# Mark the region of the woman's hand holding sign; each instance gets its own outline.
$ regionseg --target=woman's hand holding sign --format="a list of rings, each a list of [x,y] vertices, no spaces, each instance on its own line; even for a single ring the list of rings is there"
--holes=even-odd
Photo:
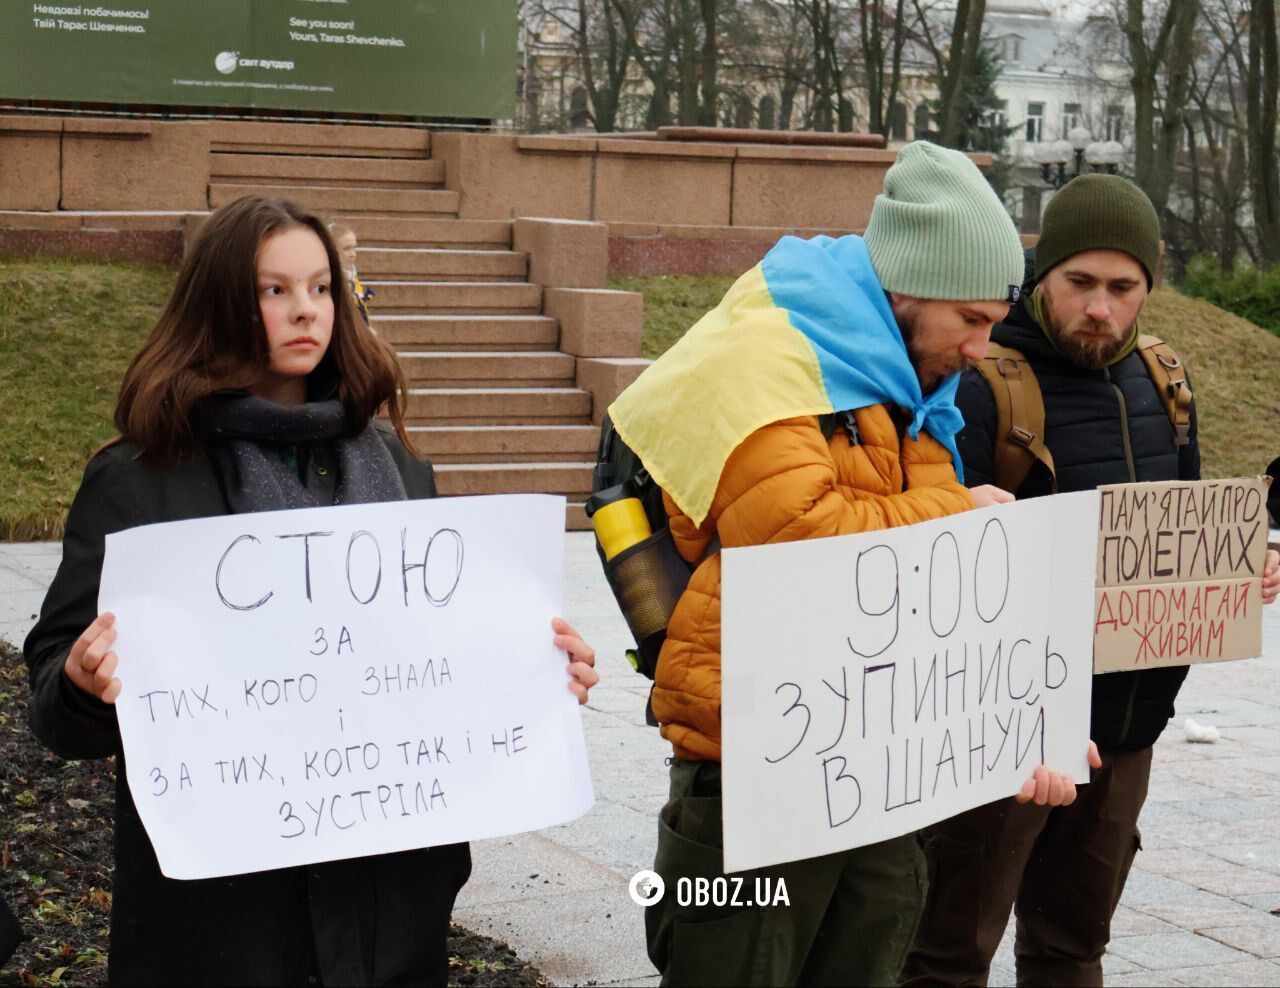
[[[114,704],[121,691],[122,683],[114,674],[118,661],[116,653],[109,650],[117,637],[114,614],[108,612],[99,615],[71,647],[64,667],[66,675],[75,686],[96,699],[108,704]]]
[[[577,697],[580,704],[587,703],[589,690],[599,682],[599,675],[594,670],[595,652],[566,621],[558,617],[552,620],[552,628],[556,633],[553,640],[556,646],[568,653],[570,660],[567,670],[572,679],[568,686],[571,692]]]

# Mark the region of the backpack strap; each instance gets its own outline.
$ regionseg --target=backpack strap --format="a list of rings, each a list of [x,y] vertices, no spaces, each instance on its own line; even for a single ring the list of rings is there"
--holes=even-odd
[[[1180,447],[1189,444],[1190,416],[1193,397],[1182,362],[1171,346],[1158,337],[1146,333],[1138,336],[1137,349],[1157,390],[1175,432],[1175,445]]]
[[[997,416],[994,456],[994,484],[1008,491],[1015,492],[1020,488],[1036,462],[1044,464],[1053,479],[1053,491],[1057,491],[1056,476],[1052,455],[1044,443],[1045,408],[1042,394],[1033,370],[1024,355],[1018,350],[991,342],[984,360],[978,364],[977,369],[989,386],[996,404]]]

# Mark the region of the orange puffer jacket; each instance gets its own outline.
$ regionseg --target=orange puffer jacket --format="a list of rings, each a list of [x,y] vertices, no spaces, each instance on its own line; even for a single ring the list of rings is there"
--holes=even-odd
[[[692,563],[701,559],[715,534],[724,548],[784,542],[856,533],[909,524],[961,512],[972,507],[971,495],[958,482],[948,451],[923,431],[917,440],[901,436],[885,405],[875,405],[854,412],[860,440],[855,446],[844,427],[825,440],[816,417],[794,418],[771,424],[750,435],[727,460],[709,515],[699,528],[666,496],[671,531],[681,554]],[[673,614],[656,672],[652,703],[663,734],[680,758],[721,760],[721,556],[717,552],[699,565]]]

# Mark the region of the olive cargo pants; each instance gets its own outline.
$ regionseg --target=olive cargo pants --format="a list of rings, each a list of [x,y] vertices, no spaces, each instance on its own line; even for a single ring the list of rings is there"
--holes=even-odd
[[[1018,804],[1011,798],[984,805],[928,828],[925,841],[929,872],[927,904],[916,943],[901,975],[901,985],[986,986],[992,957],[1007,927],[1011,908],[1016,907],[1017,984],[1043,986],[1102,986],[1101,960],[1110,938],[1110,923],[1139,845],[1137,821],[1147,793],[1152,755],[1150,747],[1136,751],[1103,752],[1103,763],[1070,806],[1053,808]]]
[[[728,880],[730,890],[740,877],[739,893],[743,901],[767,892],[770,905],[680,904],[680,879],[687,891],[695,879],[722,879],[722,812],[719,762],[672,761],[670,798],[659,817],[659,837],[654,869],[664,880],[665,896],[646,910],[647,950],[665,985],[893,985],[914,936],[924,897],[925,864],[915,833],[858,849],[736,874]],[[784,883],[789,905],[776,901],[780,882]]]

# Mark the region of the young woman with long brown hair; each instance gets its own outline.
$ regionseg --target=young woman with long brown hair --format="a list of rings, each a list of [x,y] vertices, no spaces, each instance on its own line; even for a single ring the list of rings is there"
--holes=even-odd
[[[139,525],[245,512],[431,497],[436,493],[431,468],[412,455],[403,422],[406,388],[394,353],[359,324],[333,243],[320,219],[287,201],[245,197],[213,213],[186,259],[169,302],[125,375],[114,416],[121,437],[92,458],[68,518],[61,565],[24,649],[33,691],[31,726],[38,737],[65,759],[116,756],[115,870],[109,977],[113,984],[445,984],[447,973],[446,936],[454,897],[471,872],[467,844],[452,845],[209,880],[177,881],[163,877],[125,781],[122,747],[113,706],[121,688],[116,669],[114,616],[95,610],[106,534]],[[565,622],[556,619],[554,641],[569,654],[570,688],[582,702],[596,680],[593,652]],[[391,426],[372,419],[384,407]]]

